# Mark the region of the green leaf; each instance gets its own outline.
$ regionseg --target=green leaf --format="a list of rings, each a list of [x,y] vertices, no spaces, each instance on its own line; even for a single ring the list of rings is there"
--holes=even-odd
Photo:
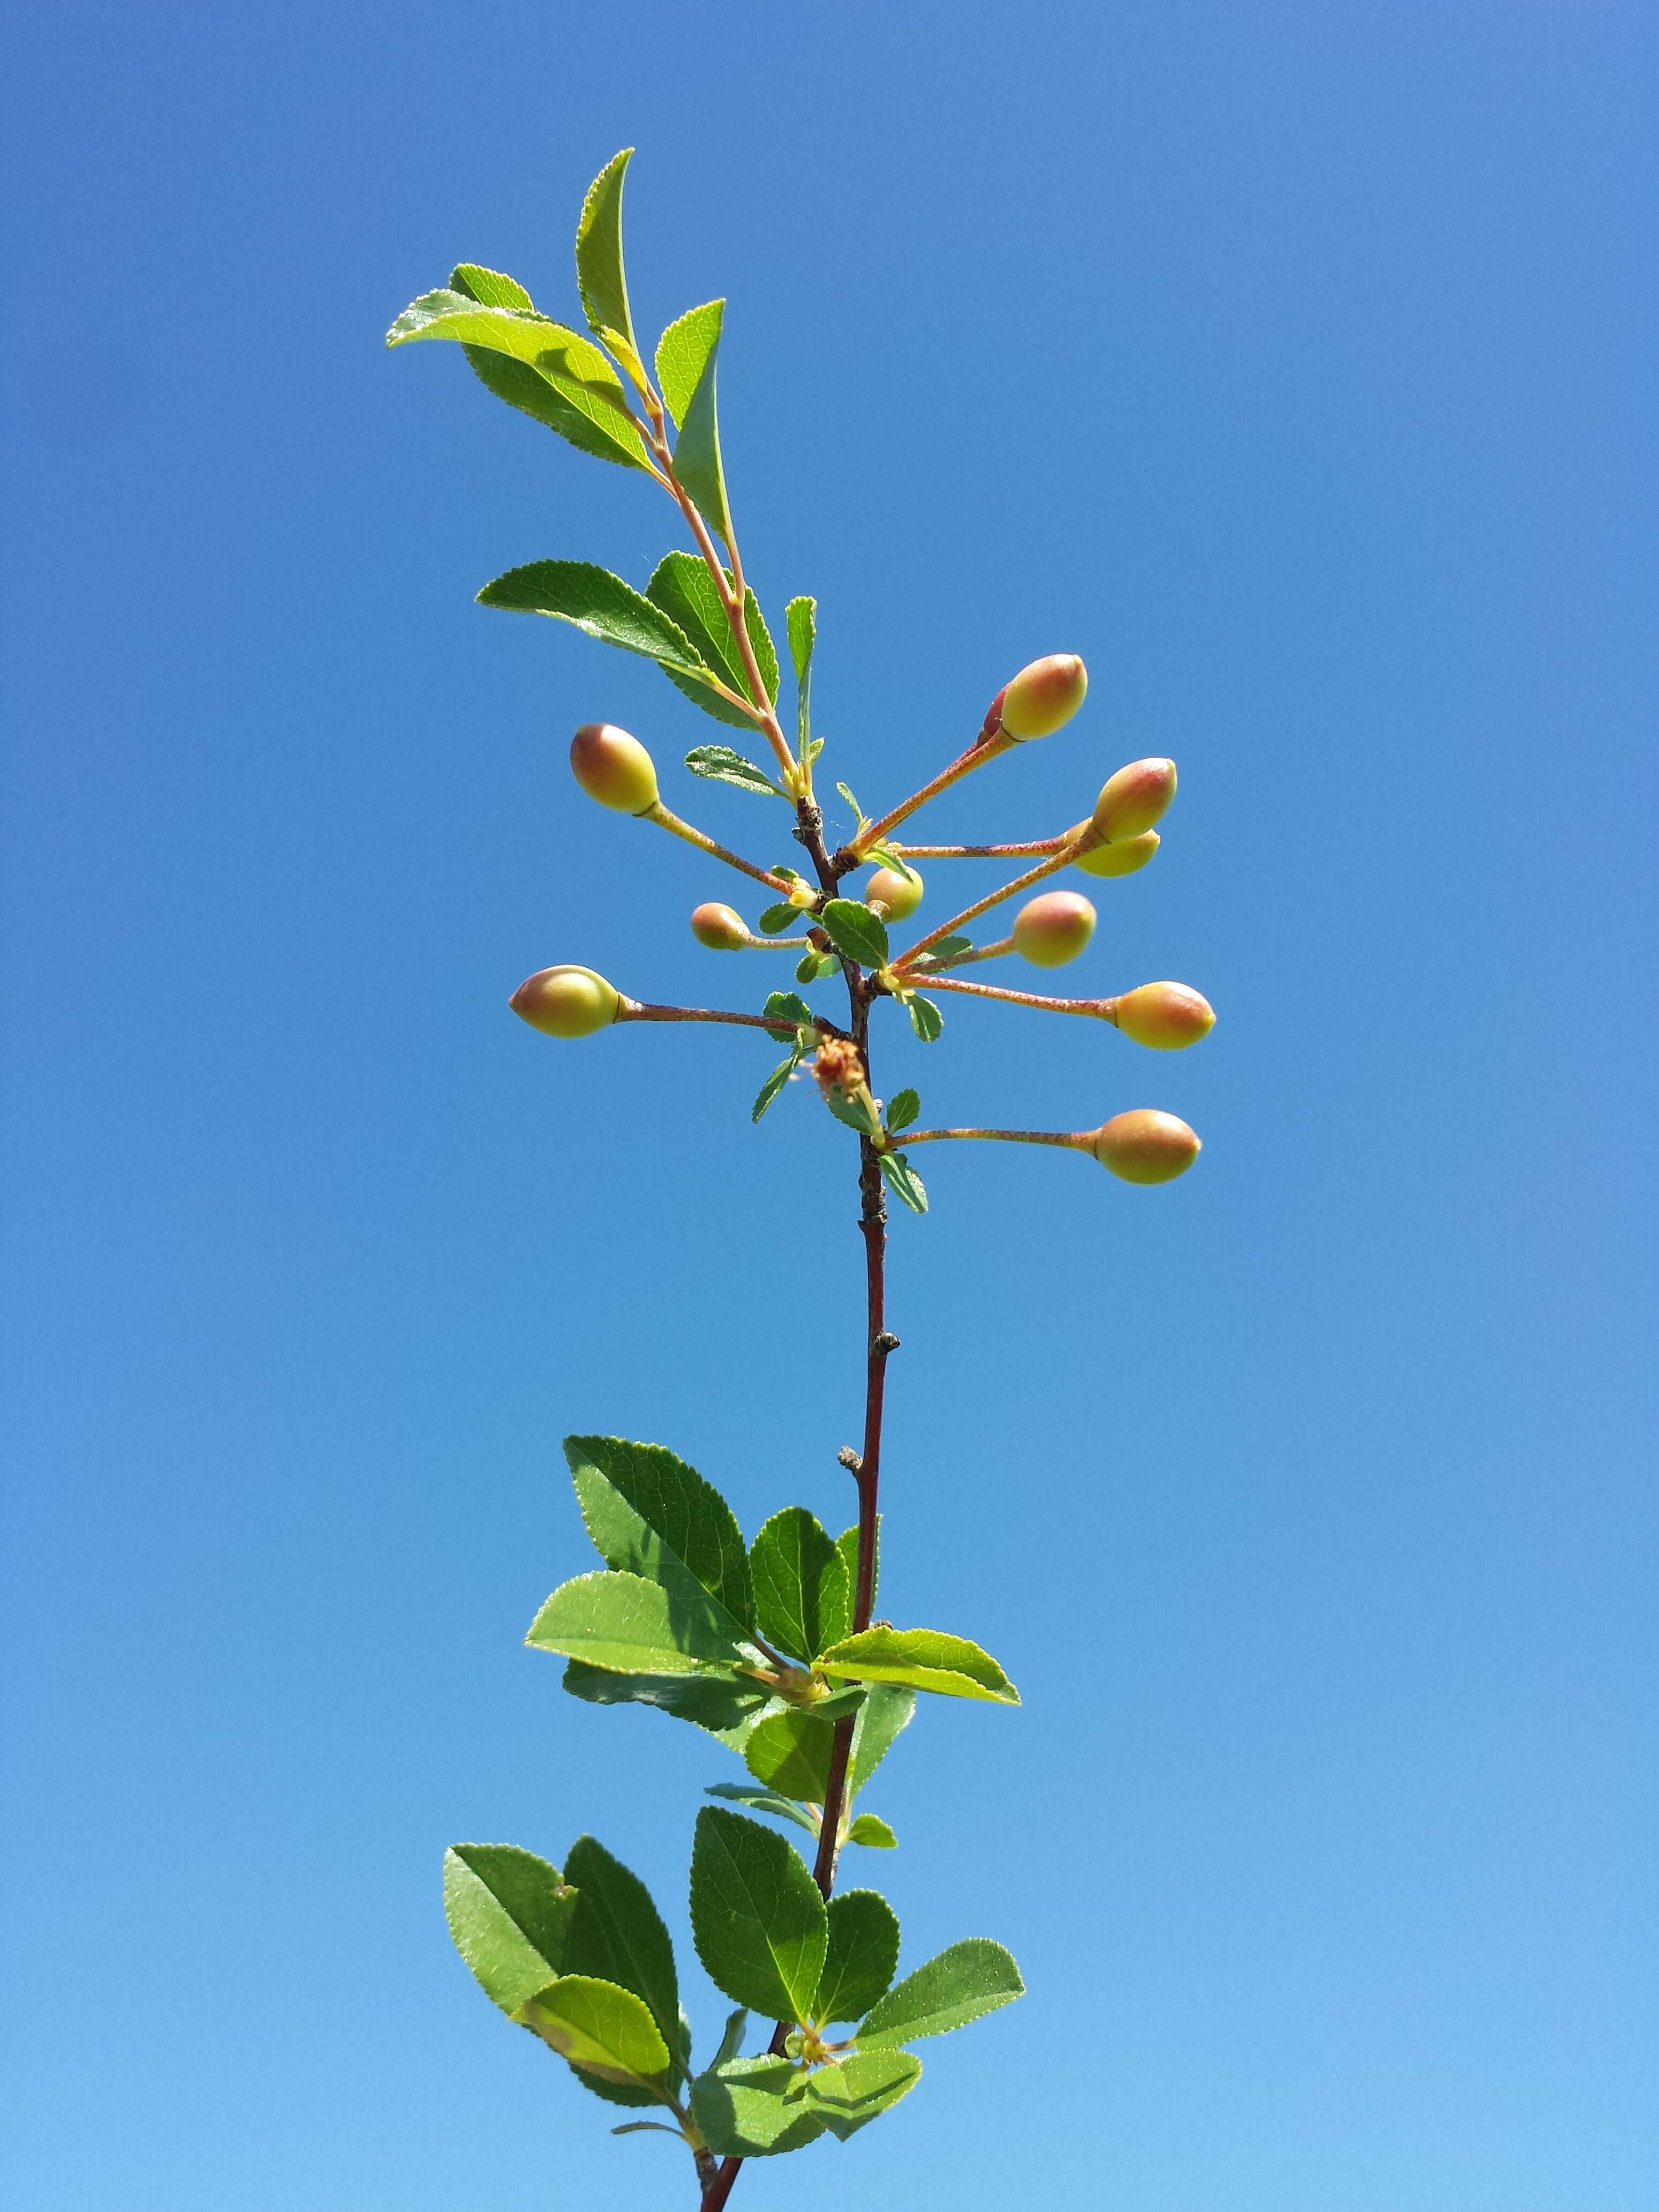
[[[637,1995],[608,1981],[574,1975],[559,1978],[520,2007],[514,2014],[580,2070],[605,2081],[633,2087],[656,2087],[665,2091],[670,2066],[669,2050],[648,2008]]]
[[[802,956],[795,971],[798,982],[809,985],[836,971],[841,966],[838,956],[809,951]]]
[[[793,1822],[816,1838],[820,1834],[820,1823],[813,1819],[804,1803],[760,1785],[724,1784],[706,1786],[705,1793],[733,1802],[744,1804],[754,1812],[763,1812]]]
[[[831,1897],[827,1908],[829,1938],[825,1962],[816,1997],[813,2017],[816,2025],[860,2020],[888,1990],[896,1969],[900,1944],[900,1923],[888,1902],[872,1889],[852,1889]]]
[[[973,949],[973,940],[966,935],[953,933],[939,939],[926,954],[921,956],[913,963],[915,968],[924,972],[946,966],[961,955]]]
[[[890,1132],[896,1132],[913,1124],[920,1117],[921,1103],[918,1092],[913,1088],[907,1087],[897,1092],[889,1103],[886,1111],[886,1124]]]
[[[849,1765],[848,1796],[857,1796],[915,1713],[915,1692],[908,1687],[880,1684],[872,1686],[855,1726]]]
[[[674,454],[674,471],[684,489],[689,494],[712,527],[730,544],[732,532],[718,427],[717,374],[720,334],[718,325],[696,386],[686,404]]]
[[[743,2040],[749,2018],[748,2008],[740,2007],[730,2014],[725,2026],[721,2039],[711,2064],[716,2068],[725,2065],[740,2055]]]
[[[563,1442],[586,1531],[606,1565],[657,1582],[695,1611],[701,1603],[713,1602],[711,1626],[730,1639],[755,1630],[756,1616],[751,1577],[741,1531],[726,1499],[693,1467],[664,1447],[606,1437],[570,1435]]]
[[[620,578],[593,563],[548,559],[515,568],[492,580],[477,596],[479,605],[540,614],[568,621],[591,637],[705,679],[711,679],[689,640],[662,611]]]
[[[626,169],[634,149],[621,149],[594,179],[585,198],[576,234],[575,256],[579,291],[588,323],[597,334],[617,333],[637,355],[628,295],[623,252],[622,209]]]
[[[611,2132],[614,2136],[627,2136],[640,2132],[661,2132],[678,2140],[684,2140],[683,2132],[679,2128],[656,2122],[635,2122],[611,2128]]]
[[[846,1841],[869,1848],[892,1849],[897,1847],[897,1838],[889,1825],[877,1815],[867,1813],[857,1815],[847,1831]]]
[[[814,1019],[810,1006],[794,992],[774,992],[769,994],[762,1010],[764,1018],[799,1026],[812,1027]]]
[[[678,428],[720,337],[725,301],[718,299],[690,309],[667,327],[659,342],[654,360],[658,381],[668,413]]]
[[[475,264],[458,264],[451,272],[450,289],[482,305],[516,309],[532,313],[536,312],[530,292],[509,276]]]
[[[699,1726],[724,1741],[737,1739],[738,1748],[750,1723],[771,1701],[769,1692],[751,1677],[712,1668],[694,1674],[618,1674],[573,1659],[564,1670],[563,1689],[585,1702],[602,1705],[635,1704],[649,1705]]]
[[[631,416],[625,390],[604,354],[579,334],[531,310],[483,305],[462,290],[440,289],[421,296],[403,312],[386,334],[389,347],[428,339],[447,339],[479,352],[496,355],[540,377],[563,405],[565,416],[573,415],[586,427],[574,441],[609,459],[644,469],[649,466],[638,424]],[[522,379],[512,379],[501,395],[536,413],[521,395]],[[542,418],[567,434],[564,415],[548,414]]]
[[[811,2071],[802,2102],[807,2110],[818,2114],[832,2133],[843,2141],[896,2104],[921,2077],[921,2063],[911,2052],[883,2051],[855,2051]]]
[[[671,1937],[645,1885],[592,1837],[584,1835],[572,1847],[566,1860],[566,1879],[576,1886],[576,1900],[567,1937],[565,1972],[617,1984],[646,2002],[671,2051],[680,2041],[680,2012],[676,1967]]]
[[[690,640],[702,661],[745,703],[751,698],[748,673],[719,591],[706,563],[695,555],[677,550],[663,557],[647,585],[647,595]],[[744,622],[769,702],[776,695],[778,672],[775,650],[754,592],[745,587]],[[746,706],[740,708],[689,679],[673,678],[686,695],[720,720],[752,730],[757,715]]]
[[[823,1898],[801,1858],[780,1834],[741,1816],[709,1806],[697,1814],[691,1875],[690,1905],[694,1939],[703,1966],[718,1987],[734,2001],[775,2019],[805,2020],[821,1974],[827,1945],[827,1923]]]
[[[721,2157],[755,2157],[784,2154],[804,2147],[826,2130],[827,2119],[799,2101],[786,2101],[786,2093],[801,2081],[801,2069],[787,2057],[736,2058],[699,2075],[690,2087],[690,2107],[693,2119],[711,2150]]]
[[[869,968],[880,968],[887,963],[890,950],[889,936],[882,920],[863,902],[838,898],[827,901],[819,919],[837,948],[848,957]]]
[[[457,1948],[488,1996],[508,2014],[567,1969],[566,1942],[577,1897],[556,1867],[527,1851],[505,1845],[461,1844],[445,1853],[443,1889],[446,1916]]]
[[[798,739],[803,757],[806,757],[811,729],[811,668],[816,639],[816,599],[806,595],[792,599],[785,607],[786,629],[797,680],[798,694]]]
[[[925,1186],[904,1154],[884,1152],[878,1156],[878,1166],[887,1185],[909,1209],[920,1214],[927,1212],[928,1206]]]
[[[867,818],[850,787],[845,781],[838,781],[836,786],[836,790],[853,811],[857,823],[861,823]]]
[[[806,919],[802,911],[788,902],[780,902],[768,907],[760,915],[757,927],[763,934],[774,936],[786,934]]]
[[[726,745],[709,744],[695,748],[685,755],[684,765],[695,775],[710,780],[722,781],[744,790],[787,798],[781,787],[759,767]]]
[[[862,1096],[849,1097],[833,1091],[825,1095],[824,1103],[835,1118],[863,1136],[875,1138],[881,1134],[880,1125],[872,1110]]]
[[[751,1123],[757,1124],[786,1085],[799,1062],[801,1055],[797,1052],[793,1052],[775,1066],[761,1088],[751,1109]]]
[[[867,1681],[890,1683],[950,1695],[1018,1705],[1018,1695],[997,1662],[971,1641],[940,1632],[872,1627],[848,1638],[821,1656],[821,1666],[826,1674]]]
[[[942,1034],[945,1018],[933,1002],[919,994],[912,992],[907,1002],[908,1011],[913,1029],[918,1038],[924,1042],[936,1042]]]
[[[810,1711],[790,1709],[766,1717],[750,1732],[744,1748],[744,1762],[758,1781],[775,1793],[820,1807],[825,1801],[835,1723]]]
[[[863,859],[890,869],[905,879],[920,880],[915,871],[910,866],[897,849],[884,842],[878,842],[864,848]]]
[[[951,1946],[897,1984],[881,1999],[859,2027],[855,2039],[862,2049],[890,2046],[951,2031],[1006,2004],[1023,1994],[1024,1987],[1013,1958],[1003,1946],[986,1938],[968,1938]]]
[[[845,1567],[831,1540],[814,1516],[805,1509],[793,1506],[773,1516],[758,1532],[750,1554],[758,1625],[763,1636],[785,1652],[805,1662],[850,1632],[852,1607]]]
[[[550,1650],[611,1672],[642,1674],[695,1674],[709,1661],[730,1662],[738,1656],[732,1640],[714,1627],[715,1611],[706,1598],[701,1605],[687,1603],[656,1582],[629,1573],[592,1573],[568,1582],[547,1598],[525,1639],[533,1648]]]

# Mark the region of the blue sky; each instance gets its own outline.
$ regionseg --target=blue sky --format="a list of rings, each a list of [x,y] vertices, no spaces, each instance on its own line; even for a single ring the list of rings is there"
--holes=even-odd
[[[529,969],[560,958],[647,997],[753,1000],[760,965],[701,953],[685,916],[731,895],[695,856],[581,803],[568,780],[571,728],[596,715],[635,729],[663,762],[670,802],[766,858],[780,841],[761,804],[673,767],[717,732],[659,675],[543,623],[486,613],[471,595],[488,577],[544,555],[601,560],[639,582],[672,542],[672,515],[645,481],[584,460],[492,400],[438,347],[381,350],[391,317],[455,261],[477,258],[569,313],[569,235],[583,186],[617,145],[640,149],[629,184],[636,313],[653,330],[696,301],[728,295],[721,362],[728,471],[753,580],[820,599],[817,726],[866,805],[909,789],[965,741],[993,690],[1036,653],[1076,650],[1092,676],[1085,712],[937,808],[939,835],[1030,836],[1083,812],[1103,775],[1148,752],[1177,758],[1182,789],[1157,864],[1100,887],[1082,985],[1173,975],[1214,1002],[1200,1049],[1155,1058],[1092,1026],[952,1005],[945,1039],[883,1036],[878,1087],[916,1082],[931,1118],[1078,1127],[1159,1103],[1201,1129],[1198,1169],[1164,1192],[1127,1191],[1078,1161],[1001,1147],[924,1153],[934,1210],[895,1224],[885,1610],[979,1637],[1024,1693],[1019,1711],[930,1710],[883,1773],[908,1957],[991,1933],[1018,1954],[1030,1994],[928,2057],[903,2110],[811,2166],[757,2167],[739,2185],[755,2211],[855,2187],[910,2212],[1034,2200],[1075,2212],[1641,2212],[1659,2198],[1654,2129],[1652,23],[1633,5],[155,6],[63,4],[7,31],[7,2200],[28,2212],[650,2212],[689,2202],[678,2151],[608,2117],[491,2013],[448,1948],[437,1893],[443,1846],[466,1836],[558,1855],[587,1826],[653,1881],[675,1927],[705,2048],[720,2002],[690,1962],[683,1883],[698,1793],[728,1756],[689,1728],[578,1706],[520,1638],[546,1592],[587,1563],[557,1449],[566,1430],[615,1430],[674,1444],[726,1488],[746,1526],[800,1501],[839,1523],[851,1488],[834,1462],[858,1422],[858,1255],[847,1139],[793,1092],[752,1131],[747,1105],[769,1055],[737,1032],[629,1030],[564,1048],[505,1009]]]

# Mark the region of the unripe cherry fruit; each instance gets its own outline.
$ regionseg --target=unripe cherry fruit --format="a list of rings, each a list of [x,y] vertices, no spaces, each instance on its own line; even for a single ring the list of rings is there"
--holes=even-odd
[[[1200,1139],[1188,1125],[1175,1115],[1156,1109],[1133,1109],[1113,1117],[1093,1134],[1091,1148],[1095,1158],[1112,1173],[1127,1182],[1150,1186],[1172,1180],[1189,1169],[1202,1146]]]
[[[1073,717],[1082,704],[1087,690],[1087,673],[1082,659],[1075,654],[1051,654],[1026,665],[1010,681],[1002,695],[1000,714],[1000,728],[1009,738],[1021,741],[1043,737],[1059,729]]]
[[[1145,984],[1115,1000],[1109,1017],[1122,1033],[1141,1046],[1159,1049],[1181,1049],[1206,1037],[1215,1024],[1215,1013],[1206,999],[1192,988],[1174,981],[1157,981]]]
[[[873,872],[865,884],[865,902],[869,904],[879,900],[888,919],[901,922],[909,917],[921,904],[924,888],[920,874],[913,871],[908,878],[890,868],[882,867]]]
[[[1135,837],[1098,844],[1078,856],[1073,864],[1080,871],[1098,878],[1118,878],[1133,873],[1148,863],[1162,842],[1156,831],[1148,830]],[[1074,836],[1091,825],[1086,821],[1075,825],[1070,835]]]
[[[1012,930],[1016,951],[1028,962],[1041,968],[1057,968],[1072,961],[1085,949],[1095,930],[1097,913],[1089,899],[1071,891],[1057,891],[1038,896],[1024,904],[1017,916]]]
[[[1176,792],[1176,765],[1166,757],[1150,757],[1127,764],[1111,777],[1101,791],[1091,816],[1095,829],[1104,837],[1114,842],[1134,838],[1153,827],[1166,811]]]
[[[698,942],[712,950],[742,950],[750,940],[750,931],[735,910],[722,902],[708,902],[696,907],[690,917],[690,927]]]
[[[558,965],[541,970],[525,980],[508,1001],[514,1011],[533,1029],[558,1038],[573,1039],[588,1036],[614,1022],[619,1007],[619,994],[609,981],[592,969],[576,965]]]
[[[658,801],[658,787],[653,763],[647,749],[629,732],[617,726],[597,723],[582,726],[575,733],[570,748],[571,768],[583,793],[603,805],[635,817],[647,812]]]

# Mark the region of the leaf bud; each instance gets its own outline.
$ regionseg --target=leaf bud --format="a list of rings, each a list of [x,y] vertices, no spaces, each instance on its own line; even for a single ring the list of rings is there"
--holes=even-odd
[[[915,913],[922,900],[924,886],[920,874],[913,870],[908,877],[885,866],[876,869],[865,884],[865,902],[873,906],[879,901],[881,910],[888,921],[902,921]]]
[[[604,806],[636,817],[649,812],[658,801],[658,787],[653,763],[647,749],[629,732],[617,726],[598,723],[584,725],[575,732],[569,751],[573,772],[583,793]]]
[[[1097,878],[1116,878],[1133,874],[1148,863],[1162,842],[1155,830],[1146,830],[1137,836],[1098,844],[1078,856],[1073,864],[1080,871]],[[1091,825],[1087,821],[1076,824],[1070,835],[1073,836]]]
[[[1089,899],[1071,891],[1055,891],[1035,896],[1020,909],[1012,929],[1016,951],[1030,963],[1042,968],[1055,968],[1068,963],[1085,950],[1095,932],[1097,912]]]
[[[526,979],[512,995],[509,1003],[514,1012],[532,1028],[556,1037],[573,1039],[589,1036],[615,1021],[620,1003],[618,993],[610,982],[590,969],[576,965],[558,965],[541,970]]]
[[[710,949],[729,951],[742,949],[750,942],[750,931],[735,910],[723,902],[709,902],[696,906],[690,917],[690,928],[697,942]]]
[[[1092,813],[1093,825],[1102,836],[1114,842],[1133,839],[1152,828],[1166,811],[1176,792],[1176,763],[1165,757],[1149,757],[1128,764],[1116,771],[1102,789]]]
[[[1010,682],[1001,696],[1000,726],[1006,736],[1020,742],[1049,735],[1071,720],[1083,703],[1088,685],[1085,664],[1078,655],[1063,653],[1045,656],[1024,667]]]
[[[1172,1180],[1189,1169],[1202,1146],[1200,1139],[1188,1125],[1175,1115],[1156,1109],[1128,1110],[1112,1118],[1094,1133],[1090,1147],[1097,1161],[1121,1179],[1134,1184],[1154,1185]]]
[[[1107,1003],[1107,1017],[1125,1035],[1141,1046],[1164,1050],[1180,1049],[1207,1036],[1216,1020],[1213,1010],[1200,993],[1174,981],[1149,982]]]

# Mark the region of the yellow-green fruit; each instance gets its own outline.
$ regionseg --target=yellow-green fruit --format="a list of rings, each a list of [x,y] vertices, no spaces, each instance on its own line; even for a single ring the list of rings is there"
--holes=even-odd
[[[611,983],[593,970],[577,965],[558,965],[539,971],[522,983],[509,1000],[513,1010],[532,1028],[558,1038],[573,1039],[589,1036],[615,1021],[620,996]]]
[[[1093,934],[1097,919],[1096,909],[1088,899],[1070,891],[1056,891],[1036,896],[1022,908],[1014,922],[1012,933],[1016,951],[1028,962],[1041,968],[1057,968],[1070,962],[1084,951]]]
[[[586,794],[605,806],[635,816],[647,813],[658,801],[658,787],[653,763],[647,749],[629,732],[617,726],[591,723],[577,730],[570,748],[571,766],[576,780]]]
[[[1175,1115],[1156,1109],[1135,1109],[1115,1115],[1094,1133],[1091,1146],[1095,1158],[1112,1173],[1127,1182],[1149,1186],[1170,1181],[1188,1170],[1201,1148],[1200,1140],[1189,1126]]]
[[[1000,721],[1002,731],[1012,738],[1022,741],[1043,737],[1059,729],[1073,716],[1082,704],[1088,688],[1085,663],[1075,654],[1051,654],[1026,665],[1012,679],[1000,696]]]
[[[746,925],[734,909],[721,902],[711,902],[698,905],[690,915],[690,927],[696,939],[708,948],[720,950],[740,950],[750,942],[750,933]]]
[[[866,903],[881,902],[888,919],[902,922],[914,914],[921,902],[924,886],[920,874],[913,871],[908,877],[885,866],[874,871],[865,885]]]
[[[1153,827],[1166,811],[1176,792],[1176,763],[1165,757],[1150,757],[1127,764],[1111,777],[1101,791],[1091,817],[1095,827],[1103,837],[1115,842],[1134,838]]]
[[[1156,831],[1148,830],[1135,837],[1097,845],[1078,857],[1073,864],[1079,870],[1097,878],[1117,878],[1131,874],[1148,864],[1162,841]],[[1070,834],[1073,835],[1090,825],[1087,822],[1077,824]]]
[[[1208,1036],[1215,1023],[1214,1011],[1200,994],[1182,983],[1170,981],[1149,982],[1116,999],[1109,1016],[1121,1032],[1140,1045],[1157,1049],[1181,1049]]]

